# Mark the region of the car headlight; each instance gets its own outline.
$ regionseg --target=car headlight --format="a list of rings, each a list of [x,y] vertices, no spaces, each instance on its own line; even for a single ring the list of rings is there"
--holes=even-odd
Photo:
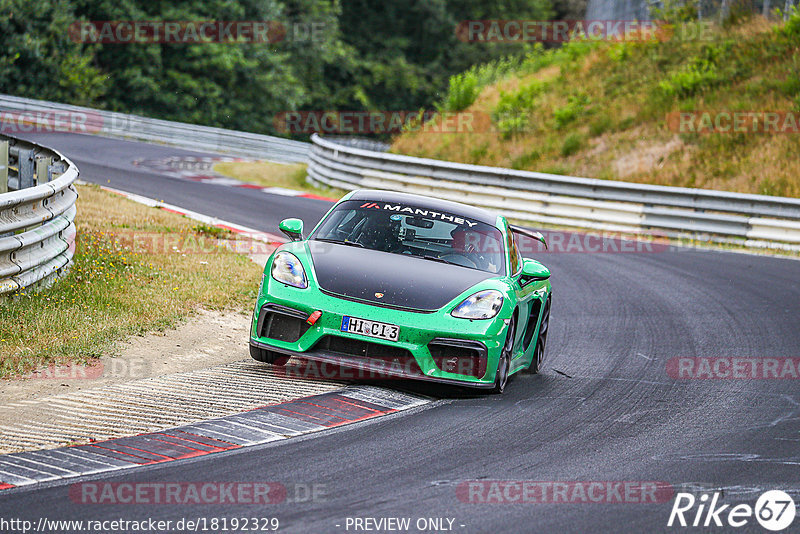
[[[296,256],[288,252],[279,252],[273,260],[271,271],[272,278],[277,281],[298,288],[308,288],[308,281],[303,266]]]
[[[494,317],[498,314],[502,307],[503,297],[499,291],[493,290],[483,290],[472,295],[460,303],[450,314],[456,318],[473,319],[489,319]]]

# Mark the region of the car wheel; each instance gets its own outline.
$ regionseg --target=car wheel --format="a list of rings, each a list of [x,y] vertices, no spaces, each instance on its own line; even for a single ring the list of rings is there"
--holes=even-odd
[[[289,356],[276,352],[263,349],[250,345],[250,354],[252,358],[258,361],[274,365],[283,366],[288,362]]]
[[[508,381],[514,342],[516,326],[516,320],[512,318],[507,331],[506,341],[504,345],[499,359],[498,364],[493,392],[499,394],[503,393]]]
[[[530,371],[535,374],[541,370],[545,357],[546,344],[549,325],[551,298],[548,297],[544,309],[534,354],[530,368]]]

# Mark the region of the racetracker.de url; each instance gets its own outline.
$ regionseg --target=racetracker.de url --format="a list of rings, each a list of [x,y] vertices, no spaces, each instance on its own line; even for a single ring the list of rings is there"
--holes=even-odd
[[[134,520],[130,519],[94,520],[59,520],[42,517],[35,521],[15,518],[0,518],[0,532],[26,534],[32,532],[52,533],[71,532],[149,532],[154,533],[185,532],[275,532],[281,527],[278,518],[272,517],[253,518],[249,517],[204,517],[184,518],[173,520],[158,520],[150,518]]]

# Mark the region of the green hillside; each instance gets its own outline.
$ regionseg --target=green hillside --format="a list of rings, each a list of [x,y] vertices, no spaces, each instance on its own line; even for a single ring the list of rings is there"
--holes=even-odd
[[[800,14],[795,13],[786,23],[774,23],[757,16],[721,27],[699,28],[682,24],[660,28],[657,39],[621,42],[572,42],[553,51],[534,46],[522,60],[492,63],[451,78],[449,91],[439,109],[469,113],[473,131],[450,133],[449,128],[424,128],[405,133],[393,141],[393,152],[478,164],[616,180],[800,197]],[[694,33],[703,36],[699,39],[687,38]]]

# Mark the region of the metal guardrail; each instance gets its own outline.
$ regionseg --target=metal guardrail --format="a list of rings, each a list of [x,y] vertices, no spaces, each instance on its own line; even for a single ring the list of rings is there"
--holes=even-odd
[[[503,211],[512,218],[534,223],[627,232],[656,232],[711,241],[743,241],[750,246],[774,246],[778,244],[800,245],[800,199],[610,181],[463,164],[386,153],[386,144],[367,140],[322,138],[314,134],[311,144],[275,137],[167,121],[4,95],[0,95],[0,111],[17,113],[16,119],[50,128],[57,122],[74,126],[70,131],[167,144],[184,148],[228,153],[236,155],[289,162],[308,161],[310,181],[345,189],[367,187],[422,193]]]
[[[0,136],[0,295],[13,292],[38,283],[45,283],[65,272],[72,260],[76,233],[74,223],[77,193],[73,185],[78,176],[78,169],[73,163],[59,153],[35,144]]]
[[[40,129],[93,134],[110,137],[162,144],[193,150],[219,152],[244,157],[266,159],[281,162],[307,162],[310,144],[278,137],[149,118],[70,105],[4,95],[0,95],[0,111],[15,114],[11,123],[4,126],[24,130],[30,125],[39,125]]]
[[[529,222],[624,232],[652,232],[718,242],[742,241],[749,246],[772,246],[776,243],[800,244],[800,199],[651,185],[583,178],[456,163],[370,151],[339,143],[314,135],[308,172],[311,181],[339,188],[372,188],[426,194],[501,211],[509,217]]]

